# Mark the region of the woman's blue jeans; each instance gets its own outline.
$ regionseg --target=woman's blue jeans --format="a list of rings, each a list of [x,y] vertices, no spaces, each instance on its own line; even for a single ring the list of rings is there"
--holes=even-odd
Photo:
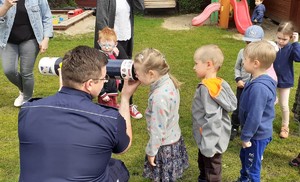
[[[2,66],[4,71],[4,73],[10,82],[17,86],[20,91],[23,92],[25,101],[30,99],[33,94],[34,80],[33,70],[36,58],[38,54],[39,50],[39,46],[35,38],[27,41],[25,41],[19,44],[15,44],[7,43],[6,47],[2,48],[1,49]],[[19,66],[21,71],[19,71]],[[19,60],[20,62],[20,67],[19,64]]]

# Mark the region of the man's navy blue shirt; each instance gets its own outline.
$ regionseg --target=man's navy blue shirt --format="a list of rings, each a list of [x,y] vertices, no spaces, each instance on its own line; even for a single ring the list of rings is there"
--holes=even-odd
[[[92,102],[92,97],[87,93],[74,89],[63,87],[59,92],[52,96],[26,103],[22,107],[19,114],[19,124],[18,126],[20,146],[20,182],[44,182],[89,181],[94,182],[107,181],[107,165],[111,157],[111,153],[119,153],[125,150],[129,143],[129,138],[126,132],[126,123],[124,119],[117,110],[100,106]]]

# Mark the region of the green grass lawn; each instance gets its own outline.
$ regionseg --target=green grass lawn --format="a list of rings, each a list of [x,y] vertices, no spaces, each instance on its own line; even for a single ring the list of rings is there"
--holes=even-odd
[[[225,61],[218,75],[229,82],[233,90],[235,90],[234,72],[234,66],[238,51],[245,46],[245,42],[232,39],[233,32],[220,29],[214,26],[196,27],[190,30],[178,31],[172,31],[164,29],[161,26],[163,19],[137,16],[135,20],[135,42],[134,53],[138,52],[147,47],[157,48],[164,53],[171,68],[171,73],[184,83],[181,89],[180,120],[180,124],[187,147],[190,161],[190,166],[180,181],[197,181],[198,172],[197,163],[197,147],[194,141],[191,128],[192,124],[191,111],[191,107],[193,95],[199,80],[197,79],[193,70],[193,54],[196,49],[202,45],[207,44],[218,44],[223,51],[225,56]],[[0,70],[0,82],[1,86],[0,93],[1,104],[0,111],[0,182],[14,182],[18,180],[19,170],[19,157],[17,128],[18,108],[13,107],[14,100],[18,95],[18,91],[16,87],[11,84],[3,74],[3,70],[1,65]],[[299,169],[290,167],[288,164],[289,160],[295,157],[300,151],[299,145],[300,141],[300,131],[298,131],[298,124],[293,121],[293,117],[291,112],[290,131],[290,138],[283,140],[278,137],[281,124],[281,114],[278,105],[276,105],[276,117],[274,121],[274,127],[273,140],[266,149],[262,166],[262,181],[292,181],[290,182],[300,181]],[[122,159],[130,170],[131,177],[131,181],[147,181],[142,176],[145,148],[148,138],[145,119],[138,120],[132,120],[133,132],[133,141],[132,146],[126,154],[114,157]],[[67,36],[57,36],[50,41],[49,50],[44,55],[39,55],[38,59],[45,56],[63,56],[65,52],[79,45],[86,45],[93,46],[93,33],[73,37]],[[234,141],[230,142],[228,149],[223,156],[223,182],[235,181],[239,175],[240,165],[239,155],[240,145],[240,141],[238,137]],[[44,76],[38,73],[38,60],[35,65],[35,81],[34,97],[45,97],[55,93],[58,88],[58,77],[52,76]],[[146,107],[148,92],[148,87],[140,87],[134,96],[134,102],[139,106],[139,110],[143,112]],[[292,107],[296,88],[291,88],[290,107]],[[295,79],[299,77],[300,65],[295,63]]]

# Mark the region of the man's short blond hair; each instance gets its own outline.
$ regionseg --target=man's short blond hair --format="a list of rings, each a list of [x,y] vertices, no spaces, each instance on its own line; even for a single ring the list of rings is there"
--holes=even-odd
[[[244,58],[249,58],[251,62],[252,61],[257,60],[261,63],[261,68],[267,69],[271,66],[274,61],[276,57],[276,51],[273,45],[271,45],[268,41],[262,40],[263,41],[250,42],[252,43],[248,44],[244,50]]]
[[[208,44],[210,45],[206,45],[202,46],[196,50],[194,56],[194,60],[204,62],[208,61],[212,61],[212,62],[217,70],[218,69],[222,66],[224,60],[224,56],[222,51],[218,46],[213,44]]]

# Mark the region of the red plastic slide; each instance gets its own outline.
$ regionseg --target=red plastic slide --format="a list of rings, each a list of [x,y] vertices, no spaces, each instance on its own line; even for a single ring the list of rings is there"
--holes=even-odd
[[[251,19],[250,18],[249,11],[248,7],[247,0],[242,0],[238,2],[235,0],[230,0],[231,4],[233,7],[234,14],[234,18],[236,26],[237,29],[239,33],[244,34],[246,29],[250,26],[252,25]]]
[[[203,24],[210,16],[214,11],[219,11],[221,6],[221,4],[219,3],[212,3],[210,4],[204,9],[202,13],[192,19],[192,25],[195,26],[199,26],[203,25]]]

